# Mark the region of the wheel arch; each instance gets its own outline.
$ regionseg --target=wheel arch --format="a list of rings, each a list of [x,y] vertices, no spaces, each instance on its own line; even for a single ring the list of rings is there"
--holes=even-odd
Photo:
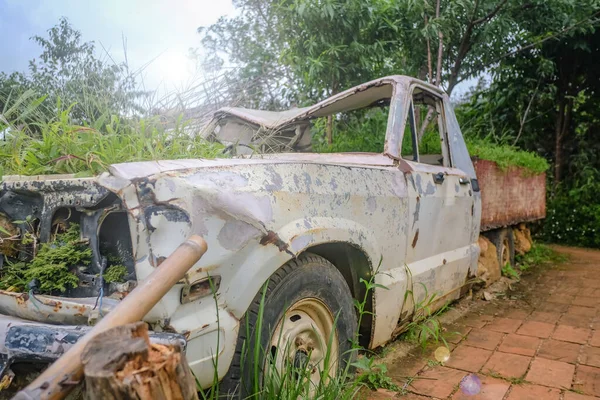
[[[359,344],[364,347],[368,347],[372,336],[373,323],[373,291],[368,291],[365,284],[361,280],[369,281],[372,275],[374,268],[371,261],[366,253],[360,248],[352,243],[344,242],[329,242],[314,245],[304,250],[303,253],[310,253],[318,255],[326,259],[338,269],[343,276],[350,289],[353,298],[359,302],[365,301],[364,313],[361,319],[361,326],[359,326]]]

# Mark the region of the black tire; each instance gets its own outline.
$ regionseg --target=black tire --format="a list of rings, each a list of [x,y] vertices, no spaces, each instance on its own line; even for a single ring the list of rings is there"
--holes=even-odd
[[[257,340],[262,349],[270,349],[270,343],[274,330],[285,313],[286,309],[301,300],[308,298],[316,298],[324,303],[337,321],[335,327],[337,334],[340,359],[338,365],[340,369],[353,360],[354,352],[350,351],[357,328],[357,317],[350,289],[341,273],[328,260],[313,254],[303,254],[284,265],[270,277],[264,297],[264,306],[261,332],[258,340],[256,327],[263,293],[263,289],[257,294],[240,323],[240,329],[235,353],[227,375],[219,385],[219,392],[230,397],[245,398],[252,395],[253,381],[253,356]],[[261,379],[265,353],[261,350],[260,375]]]
[[[514,237],[512,228],[502,228],[489,232],[488,237],[492,243],[496,246],[497,257],[501,270],[506,264],[506,262],[510,262],[510,264],[513,268],[516,266],[515,261],[515,248]]]

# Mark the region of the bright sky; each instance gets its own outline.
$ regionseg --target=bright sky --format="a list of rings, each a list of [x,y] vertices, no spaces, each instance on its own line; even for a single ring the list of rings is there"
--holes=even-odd
[[[116,62],[124,61],[123,36],[127,44],[127,57],[130,68],[135,70],[149,63],[142,73],[145,90],[159,89],[163,94],[184,89],[196,78],[194,64],[188,57],[189,48],[199,47],[199,35],[195,32],[199,26],[207,26],[215,22],[219,17],[235,12],[230,0],[31,0],[0,0],[0,71],[9,73],[15,71],[26,71],[30,59],[39,55],[41,50],[30,38],[35,35],[45,36],[47,30],[58,23],[60,17],[66,16],[73,27],[82,32],[83,41],[94,41],[100,55],[105,55],[103,47]],[[459,85],[453,93],[453,97],[459,97],[477,80],[471,80]]]
[[[184,86],[194,77],[194,63],[187,58],[189,48],[199,46],[199,36],[196,32],[197,27],[211,25],[221,16],[234,11],[230,0],[53,0],[0,0],[0,72],[26,71],[28,60],[40,54],[40,48],[28,38],[37,35],[45,36],[47,30],[56,24],[61,16],[67,17],[74,28],[82,32],[83,41],[95,41],[98,51],[102,52],[102,45],[117,62],[124,60],[123,37],[127,40],[127,56],[130,67],[136,69],[152,61],[144,71],[144,82],[147,89],[173,90]]]

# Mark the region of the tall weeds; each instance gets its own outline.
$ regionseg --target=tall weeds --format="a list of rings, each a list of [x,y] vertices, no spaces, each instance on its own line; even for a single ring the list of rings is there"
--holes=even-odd
[[[110,164],[126,162],[167,159],[198,158],[213,158],[221,155],[223,146],[209,142],[202,138],[190,123],[181,117],[175,119],[168,126],[157,117],[121,117],[114,115],[103,115],[96,120],[82,125],[74,123],[71,114],[71,107],[68,107],[50,120],[38,119],[25,125],[17,122],[23,119],[21,115],[2,114],[4,120],[0,119],[0,130],[4,138],[0,142],[0,175],[76,174],[83,176],[97,174],[105,170]],[[30,116],[35,114],[33,107]]]
[[[324,355],[324,368],[318,371],[320,378],[318,382],[311,381],[314,367],[307,363],[301,366],[296,365],[292,362],[285,362],[282,369],[278,368],[270,352],[261,347],[261,334],[251,336],[249,331],[245,336],[254,342],[252,347],[246,341],[242,347],[242,359],[251,359],[253,363],[246,363],[242,361],[242,365],[251,365],[252,370],[240,376],[252,376],[253,383],[240,381],[238,388],[250,386],[252,394],[246,399],[277,400],[317,399],[324,400],[349,400],[355,398],[363,387],[374,389],[380,387],[395,389],[390,378],[386,376],[385,365],[376,363],[373,358],[363,354],[364,350],[358,343],[358,332],[353,340],[352,348],[346,354],[340,355],[340,360],[335,360],[329,350],[334,339],[333,335],[323,339],[328,341],[327,351]],[[355,301],[359,325],[361,319],[368,313],[366,306],[369,294],[376,287],[384,287],[375,283],[373,275],[368,281],[361,279],[361,283],[366,286],[365,298]],[[215,373],[212,387],[207,390],[198,388],[201,400],[214,400],[226,398],[240,398],[238,393],[227,395],[219,391],[218,377]],[[261,332],[266,290],[265,284],[258,314],[255,332]],[[218,356],[215,356],[215,367],[218,362]],[[342,364],[341,359],[351,360]],[[289,353],[284,349],[283,354]],[[286,348],[284,343],[281,347]],[[215,305],[217,300],[215,295]]]

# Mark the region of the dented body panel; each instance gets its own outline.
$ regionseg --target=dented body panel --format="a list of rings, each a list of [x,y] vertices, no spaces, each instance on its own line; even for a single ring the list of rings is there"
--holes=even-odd
[[[213,383],[214,356],[218,355],[219,378],[224,376],[234,355],[240,320],[263,285],[278,268],[301,253],[313,251],[329,244],[346,244],[365,256],[364,280],[375,274],[375,282],[385,287],[375,287],[371,300],[373,314],[368,341],[370,349],[391,341],[400,322],[405,321],[426,293],[454,299],[469,277],[476,275],[481,199],[472,182],[477,179],[448,98],[439,89],[407,77],[394,76],[373,81],[341,93],[317,105],[278,116],[227,109],[220,114],[253,119],[253,123],[267,122],[272,129],[306,122],[312,118],[388,97],[391,105],[383,154],[348,153],[340,154],[273,154],[231,159],[158,161],[117,164],[96,178],[16,178],[4,183],[0,206],[5,196],[22,196],[37,201],[39,219],[64,206],[67,201],[79,201],[75,209],[90,227],[96,217],[97,231],[83,230],[82,234],[95,248],[94,262],[100,269],[103,258],[98,243],[104,243],[131,261],[127,265],[132,281],[144,279],[191,234],[201,235],[208,244],[208,252],[189,271],[184,279],[174,286],[144,318],[156,332],[177,332],[187,339],[187,360],[203,387]],[[436,166],[403,160],[400,154],[411,89],[417,86],[438,96],[443,102],[451,167]],[[34,321],[76,325],[87,323],[97,303],[99,283],[93,280],[81,300],[0,292],[0,314]],[[188,295],[210,276],[220,278],[217,294],[188,300]],[[106,313],[128,289],[112,287],[101,311]],[[126,235],[114,240],[102,234],[105,219]],[[68,188],[81,188],[70,197],[61,197],[59,188],[66,179]],[[360,282],[348,283],[356,297]]]

